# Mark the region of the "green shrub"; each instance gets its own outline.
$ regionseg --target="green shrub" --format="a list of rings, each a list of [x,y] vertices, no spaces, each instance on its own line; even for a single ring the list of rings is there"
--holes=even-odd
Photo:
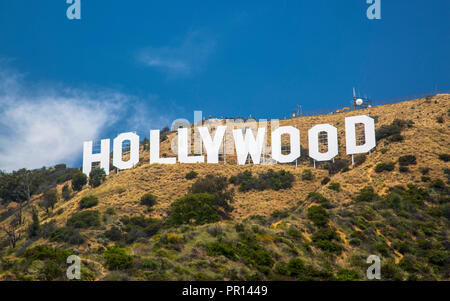
[[[329,183],[331,179],[329,177],[325,177],[321,182],[322,185],[325,185]]]
[[[358,272],[352,269],[345,269],[341,268],[337,270],[336,280],[341,281],[356,281],[360,280],[361,277]]]
[[[131,267],[133,263],[133,256],[127,254],[124,249],[122,249],[118,247],[108,247],[106,251],[104,252],[103,257],[105,258],[107,267],[111,270],[123,270],[127,269]]]
[[[450,256],[448,251],[440,250],[431,250],[427,252],[427,258],[430,263],[435,265],[442,266],[446,266],[448,267]]]
[[[81,191],[83,187],[83,186],[87,184],[87,176],[84,174],[80,172],[77,172],[72,178],[72,189],[75,191]]]
[[[439,157],[439,159],[445,162],[449,162],[450,160],[450,154],[440,154]]]
[[[395,163],[393,162],[384,162],[376,165],[375,170],[378,173],[380,173],[384,171],[393,171],[395,167]]]
[[[431,181],[431,178],[427,176],[422,176],[421,179],[422,182],[427,182]]]
[[[92,227],[96,227],[100,226],[100,216],[98,211],[96,210],[86,210],[88,211],[77,212],[72,215],[67,221],[66,225],[69,227],[78,228],[84,229]]]
[[[404,270],[410,273],[414,273],[419,272],[419,269],[416,261],[414,257],[410,255],[406,255],[400,260],[399,264],[399,268],[400,267]]]
[[[400,142],[404,140],[404,137],[400,134],[395,134],[391,136],[388,139],[388,141],[393,142]]]
[[[118,241],[122,239],[123,237],[122,233],[119,228],[115,227],[112,227],[112,228],[104,232],[105,237],[111,240],[112,241]]]
[[[158,265],[158,263],[154,260],[150,258],[142,258],[139,262],[139,266],[144,269],[150,270],[154,270],[157,269]]]
[[[446,218],[450,220],[450,205],[444,205],[442,208],[442,215]]]
[[[136,235],[139,231],[145,233],[145,235],[150,237],[157,233],[157,232],[161,227],[161,221],[156,219],[151,218],[147,218],[144,216],[131,216],[133,217],[126,216],[121,217],[121,221],[124,225],[124,230],[129,233],[133,231],[134,233],[131,235]],[[129,239],[132,237],[128,237],[128,241]]]
[[[316,270],[313,266],[304,264],[304,262],[299,258],[293,258],[285,265],[277,265],[277,272],[281,274],[290,276],[291,277],[295,277],[297,280],[304,281],[331,280],[333,275],[329,272]]]
[[[194,171],[191,171],[189,172],[185,175],[185,177],[188,181],[189,180],[196,178],[198,175],[198,173]]]
[[[255,267],[261,272],[266,273],[270,272],[270,268],[274,265],[274,260],[269,252],[258,245],[257,240],[254,236],[244,233],[239,233],[239,241],[231,243],[217,242],[210,243],[206,245],[207,253],[210,256],[217,256],[222,255],[230,259],[235,261],[239,259],[249,266]]]
[[[85,209],[93,207],[97,205],[98,205],[98,198],[92,195],[90,195],[82,198],[79,203],[79,208],[81,209]]]
[[[66,261],[68,256],[72,255],[73,253],[72,251],[64,250],[44,245],[38,245],[36,246],[28,249],[23,253],[23,257],[33,260],[52,260],[58,262],[64,262]]]
[[[239,185],[239,191],[246,192],[252,190],[260,190],[260,191],[268,189],[277,190],[287,189],[291,188],[295,178],[293,174],[288,171],[281,170],[276,172],[270,169],[265,173],[260,173],[257,177],[253,177],[251,172],[247,170],[237,175],[230,178],[230,183],[235,185]]]
[[[52,261],[48,260],[46,260],[43,267],[39,270],[39,277],[43,280],[47,281],[51,281],[60,278],[64,275],[64,271],[60,268],[58,264]]]
[[[141,205],[146,205],[144,206],[150,207],[154,206],[157,202],[157,197],[152,194],[149,193],[145,194],[141,197],[140,202]]]
[[[324,228],[317,231],[312,234],[311,239],[314,241],[327,240],[331,241],[332,240],[340,241],[340,239],[336,231],[332,229],[326,228]]]
[[[100,186],[102,182],[104,182],[106,178],[106,173],[104,169],[102,168],[93,168],[89,174],[89,185],[94,188]]]
[[[81,234],[79,230],[72,227],[62,227],[54,230],[50,235],[49,241],[53,241],[60,242],[65,242],[74,245],[79,245],[83,243],[84,243],[85,239]]]
[[[330,208],[331,206],[328,199],[321,194],[317,192],[310,192],[307,197],[306,199],[307,201],[317,203],[321,205],[326,208]]]
[[[377,131],[376,129],[376,140],[378,141],[385,138],[391,138],[389,139],[391,142],[400,141],[404,138],[400,139],[402,130],[407,127],[409,128],[413,126],[413,122],[409,120],[408,121],[396,119],[389,125],[385,125],[381,126]]]
[[[398,161],[401,167],[402,166],[415,165],[417,164],[416,157],[413,155],[408,155],[404,156],[401,156],[398,160]]]
[[[401,173],[405,173],[409,172],[409,168],[405,166],[401,166],[400,165],[399,170]]]
[[[333,190],[339,192],[341,190],[340,185],[340,184],[341,183],[333,182],[327,187],[331,190]]]
[[[65,184],[62,189],[62,198],[66,201],[70,200],[71,196],[71,191],[68,184]]]
[[[231,260],[236,260],[237,256],[234,249],[232,245],[221,242],[215,241],[217,242],[213,242],[206,245],[207,255],[210,256],[215,256],[222,255],[230,259]]]
[[[438,178],[438,179],[431,180],[433,181],[431,182],[430,187],[438,190],[444,190],[446,188],[445,184],[442,180]]]
[[[337,255],[341,254],[344,249],[344,247],[334,242],[330,241],[323,240],[319,240],[319,241],[314,242],[314,246],[315,246],[324,251],[336,254]]]
[[[344,172],[349,170],[349,168],[350,162],[346,160],[342,159],[335,159],[335,161],[328,164],[328,169],[329,175],[333,175],[336,174],[341,171]]]
[[[323,226],[327,224],[329,219],[329,216],[326,210],[321,206],[313,205],[308,210],[307,216],[315,225],[319,227]]]
[[[354,162],[355,166],[359,166],[363,164],[366,160],[367,159],[367,155],[365,154],[359,154],[355,156],[354,157]]]
[[[400,269],[399,268],[394,262],[388,261],[384,263],[383,263],[381,267],[381,271],[383,279],[386,280],[400,281],[403,280],[403,276]]]
[[[38,237],[40,234],[40,225],[38,213],[36,209],[34,208],[33,207],[32,214],[32,223],[28,226],[27,230],[29,238],[31,238]]]
[[[427,167],[420,167],[419,170],[422,174],[423,175],[428,175],[428,174],[431,169]]]
[[[304,237],[301,231],[296,228],[296,227],[292,225],[286,230],[286,234],[291,237],[295,239],[303,240],[304,238]]]
[[[302,177],[301,175],[302,180],[310,181],[314,179],[314,176],[311,170],[309,169],[305,169],[302,173]]]
[[[200,194],[190,194],[178,199],[171,204],[167,221],[167,223],[171,225],[192,224],[199,225],[216,222],[220,220],[218,207],[214,206],[214,197],[210,194],[202,193]]]
[[[450,183],[450,169],[446,168],[444,168],[443,172],[445,177],[447,178],[448,183]]]
[[[300,276],[305,270],[305,265],[303,261],[299,258],[293,258],[287,263],[287,267],[286,265],[288,275],[292,277]]]
[[[363,188],[362,188],[358,194],[355,199],[355,201],[360,202],[371,202],[377,200],[379,197],[375,192],[372,186],[367,186]]]

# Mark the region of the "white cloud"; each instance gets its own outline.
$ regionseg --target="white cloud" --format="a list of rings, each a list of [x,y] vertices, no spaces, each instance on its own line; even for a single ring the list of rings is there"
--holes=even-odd
[[[138,60],[147,66],[155,68],[166,73],[170,76],[189,76],[201,70],[214,49],[215,45],[215,40],[205,33],[198,31],[190,31],[178,45],[174,46],[152,47],[148,47],[139,52],[138,56]]]
[[[20,75],[13,72],[0,72],[0,170],[10,171],[25,167],[29,169],[51,166],[58,163],[66,163],[71,164],[79,162],[82,152],[82,142],[87,140],[100,139],[102,134],[113,126],[125,127],[133,125],[135,129],[142,127],[144,122],[149,126],[152,115],[159,116],[154,110],[148,109],[148,105],[127,95],[112,91],[89,92],[61,87],[50,89],[32,88],[22,83]],[[146,120],[139,114],[146,114]]]

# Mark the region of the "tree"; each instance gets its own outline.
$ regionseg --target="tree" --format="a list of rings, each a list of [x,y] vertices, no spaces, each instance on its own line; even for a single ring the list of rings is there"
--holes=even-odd
[[[9,243],[11,247],[11,248],[15,248],[16,246],[17,241],[19,241],[21,237],[21,233],[17,230],[20,225],[17,219],[15,219],[7,226],[3,226],[2,228],[6,234],[8,238]]]
[[[38,213],[36,209],[34,207],[32,210],[32,222],[28,228],[28,236],[31,238],[39,236],[40,229],[40,225]]]
[[[41,205],[46,211],[48,213],[50,207],[53,211],[55,205],[58,200],[58,194],[56,190],[57,189],[51,189],[44,192],[43,197],[43,201],[42,199]]]
[[[95,168],[90,172],[89,177],[89,185],[94,188],[100,186],[102,182],[104,182],[106,178],[106,174],[104,169],[102,168]]]
[[[75,174],[72,179],[72,189],[75,191],[81,191],[83,187],[83,186],[87,184],[87,176],[84,174],[80,172],[76,174]]]
[[[229,214],[233,209],[230,203],[234,202],[233,197],[234,193],[234,189],[228,189],[228,181],[226,177],[209,174],[202,178],[197,179],[191,186],[189,189],[189,194],[199,194],[206,193],[213,197],[212,205],[216,207],[218,210],[219,215],[223,218],[227,219],[229,218]]]
[[[62,198],[66,201],[70,200],[71,196],[71,192],[70,188],[68,184],[65,184],[62,189]]]
[[[14,202],[18,204],[18,209],[16,214],[18,218],[19,226],[23,223],[22,213],[25,201],[28,204],[32,194],[37,190],[37,185],[34,177],[30,171],[25,169],[20,170],[10,174],[0,173],[0,197],[4,203]]]
[[[220,220],[218,207],[214,205],[215,199],[213,195],[206,193],[198,193],[196,194],[190,194],[178,199],[171,204],[170,211],[167,221],[168,225],[173,225],[192,224],[199,225],[216,222]]]

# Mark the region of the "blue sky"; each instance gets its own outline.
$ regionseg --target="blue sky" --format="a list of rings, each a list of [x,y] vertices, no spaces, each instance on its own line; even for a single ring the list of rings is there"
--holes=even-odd
[[[193,110],[201,110],[215,116],[254,116],[258,118],[283,118],[299,104],[306,110],[341,107],[349,104],[353,87],[376,100],[440,89],[450,89],[450,34],[450,2],[446,0],[411,0],[381,1],[381,20],[368,20],[366,16],[367,5],[365,0],[332,1],[328,0],[302,1],[132,1],[81,0],[81,20],[67,20],[65,0],[14,1],[0,0],[0,101],[3,105],[0,114],[3,119],[0,132],[0,169],[16,168],[18,163],[9,158],[19,150],[12,152],[5,145],[11,143],[11,135],[20,136],[27,146],[39,140],[35,148],[56,147],[48,142],[47,128],[31,133],[25,129],[15,130],[14,125],[21,118],[27,118],[27,108],[35,106],[43,116],[35,116],[41,125],[51,115],[61,116],[48,121],[52,139],[58,140],[59,153],[23,154],[23,164],[30,168],[53,164],[55,160],[78,164],[81,156],[81,143],[83,139],[112,138],[119,132],[133,130],[145,134],[151,128],[158,128],[170,123],[175,118],[193,118]],[[78,120],[82,129],[72,129],[70,123],[76,125]],[[66,140],[59,138],[60,133],[67,133]],[[37,121],[27,120],[26,124],[35,125]],[[21,111],[14,107],[21,105]]]

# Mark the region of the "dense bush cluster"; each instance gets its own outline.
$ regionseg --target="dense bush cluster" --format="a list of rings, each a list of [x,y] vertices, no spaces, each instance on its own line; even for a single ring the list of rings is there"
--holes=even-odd
[[[219,213],[219,209],[214,204],[214,196],[207,193],[190,194],[178,199],[171,204],[167,221],[167,223],[171,225],[191,224],[200,225],[215,222],[220,220]]]
[[[359,154],[355,156],[354,157],[354,162],[355,166],[359,166],[363,164],[366,160],[367,159],[367,155],[365,154]]]
[[[156,205],[157,199],[153,194],[147,193],[143,195],[140,200],[140,204],[149,207],[154,207],[152,206]]]
[[[329,189],[339,192],[341,190],[340,183],[334,182],[333,182],[329,184],[328,187]]]
[[[399,160],[399,165],[402,166],[415,165],[417,164],[416,157],[413,155],[405,155],[407,156],[403,156],[399,157],[398,162]]]
[[[450,154],[440,154],[439,157],[439,159],[445,162],[449,162],[450,160]]]
[[[270,168],[266,173],[261,173],[257,176],[253,176],[251,172],[247,170],[237,175],[230,178],[230,183],[235,185],[239,185],[239,191],[246,192],[252,190],[260,190],[260,191],[268,189],[276,190],[287,189],[291,188],[293,183],[295,179],[294,175],[288,171],[281,170],[276,172]]]
[[[76,229],[72,227],[66,227],[57,228],[53,231],[51,233],[49,239],[50,241],[59,242],[65,242],[72,245],[80,245],[84,243],[85,242],[85,238],[81,233],[79,229]]]
[[[406,128],[410,128],[413,126],[413,122],[409,120],[404,120],[396,119],[389,125],[385,125],[381,126],[377,131],[376,129],[376,137],[377,141],[387,138],[390,142],[398,142],[403,140],[403,136],[401,134],[402,130]]]
[[[104,234],[109,238],[114,241],[118,241],[122,239],[129,244],[134,242],[140,238],[144,238],[154,236],[162,226],[162,222],[159,220],[151,218],[147,218],[144,216],[124,216],[120,219],[123,224],[123,229],[125,233],[120,232],[119,236],[119,229],[114,227],[110,229],[109,232]]]
[[[192,171],[188,172],[185,176],[185,177],[187,180],[191,180],[197,177],[198,175],[198,173],[194,171]]]
[[[348,160],[342,159],[335,159],[335,161],[328,164],[328,171],[330,176],[336,174],[340,172],[345,172],[349,170],[350,163]]]
[[[92,195],[89,195],[82,198],[79,203],[79,208],[81,209],[85,209],[93,207],[97,205],[98,205],[98,198]]]
[[[360,190],[358,194],[355,198],[355,201],[360,202],[372,202],[378,200],[379,196],[378,195],[371,186],[366,186]]]
[[[395,163],[393,162],[382,162],[384,163],[380,163],[375,166],[375,172],[380,173],[384,171],[393,171],[395,168]]]
[[[213,198],[212,205],[217,208],[219,216],[223,218],[229,218],[229,214],[233,209],[230,203],[234,202],[233,198],[234,194],[234,189],[228,189],[229,184],[226,177],[209,174],[202,178],[197,179],[191,186],[189,189],[189,193],[194,194],[199,194],[206,193],[214,197]]]
[[[303,181],[312,181],[314,178],[314,176],[311,170],[310,169],[306,169],[302,172],[302,176],[301,177]]]
[[[67,221],[66,226],[81,229],[86,229],[92,227],[96,227],[100,226],[100,215],[98,211],[96,210],[85,210],[87,211],[78,212],[74,213]]]
[[[131,267],[133,263],[133,256],[127,254],[124,249],[122,249],[118,247],[108,247],[103,256],[105,258],[107,267],[112,270],[122,270],[127,269]]]
[[[244,232],[239,234],[239,240],[229,243],[217,241],[210,243],[206,245],[207,253],[210,256],[215,256],[222,255],[234,261],[239,260],[249,266],[254,267],[263,273],[269,273],[271,268],[275,262],[270,253],[259,245],[257,238],[252,233]]]
[[[329,218],[329,214],[327,213],[326,209],[321,206],[316,205],[312,205],[308,210],[307,216],[315,225],[319,227],[324,226],[328,223]]]

